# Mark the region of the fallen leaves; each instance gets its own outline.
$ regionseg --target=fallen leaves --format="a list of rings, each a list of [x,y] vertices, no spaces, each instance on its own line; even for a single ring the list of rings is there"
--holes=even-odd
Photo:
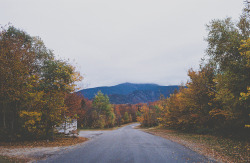
[[[63,138],[55,138],[55,140],[54,141],[42,140],[31,141],[13,142],[0,142],[0,146],[2,147],[9,148],[25,148],[42,147],[55,147],[68,146],[75,145],[81,143],[82,143],[88,140],[87,138],[79,137],[65,137]]]
[[[245,141],[237,140],[209,135],[206,135],[192,134],[180,132],[173,130],[158,128],[151,128],[147,129],[140,129],[142,130],[149,133],[165,138],[183,145],[191,149],[192,150],[210,158],[213,158],[219,162],[226,162],[230,163],[239,162],[249,162],[250,160],[249,152],[250,148],[250,142],[246,140]]]

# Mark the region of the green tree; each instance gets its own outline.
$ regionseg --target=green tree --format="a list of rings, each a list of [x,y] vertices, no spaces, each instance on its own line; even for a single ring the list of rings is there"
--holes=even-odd
[[[65,107],[64,101],[66,94],[69,93],[73,92],[75,87],[74,82],[77,81],[81,80],[81,78],[78,73],[75,72],[74,67],[73,67],[69,64],[63,61],[59,60],[56,60],[52,59],[54,60],[49,60],[45,62],[44,66],[42,67],[41,84],[39,88],[39,89],[44,91],[44,95],[43,100],[45,101],[44,106],[42,110],[42,117],[43,125],[45,126],[45,130],[46,136],[47,138],[51,137],[50,133],[54,134],[53,133],[54,129],[54,126],[60,124],[64,120],[63,117],[65,118],[64,114],[66,110],[66,105]]]
[[[213,117],[217,119],[225,119],[217,124],[222,126],[218,128],[224,127],[228,130],[237,129],[243,128],[246,123],[249,123],[249,109],[245,102],[241,101],[240,100],[242,92],[246,92],[250,82],[250,67],[247,66],[248,62],[247,55],[242,55],[242,49],[242,40],[249,40],[249,25],[250,21],[249,10],[246,8],[238,21],[239,22],[234,23],[229,17],[223,20],[214,20],[207,26],[209,33],[207,39],[206,39],[208,43],[207,54],[210,57],[209,62],[217,66],[217,74],[215,79],[216,85],[216,90],[214,111],[211,112]]]
[[[98,126],[100,127],[104,126],[106,127],[110,127],[114,126],[115,121],[116,117],[115,118],[114,110],[111,104],[110,104],[108,96],[103,94],[101,91],[99,91],[93,100],[93,107],[96,109],[98,116],[100,120],[99,119],[101,125]]]
[[[129,121],[129,117],[128,112],[125,112],[124,117],[123,118],[125,123],[128,123]]]

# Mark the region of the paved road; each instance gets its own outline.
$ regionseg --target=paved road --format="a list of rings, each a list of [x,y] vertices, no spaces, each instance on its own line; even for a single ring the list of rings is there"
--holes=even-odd
[[[112,132],[112,130],[93,130],[95,131],[89,130],[91,131],[86,130],[82,130],[81,132],[80,130],[79,136],[81,137],[85,137],[91,139],[103,134],[108,132]]]
[[[209,162],[211,161],[195,152],[183,146],[173,142],[160,137],[149,134],[133,128],[135,126],[139,124],[132,124],[116,130],[97,135],[90,140],[78,147],[69,151],[50,157],[46,160],[40,162],[71,163],[76,163],[80,162],[85,163],[167,163],[172,163],[179,162],[177,163],[192,162]]]

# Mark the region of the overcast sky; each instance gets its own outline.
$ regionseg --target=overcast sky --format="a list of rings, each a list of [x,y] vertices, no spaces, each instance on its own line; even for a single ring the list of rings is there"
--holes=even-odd
[[[84,79],[79,85],[82,88],[87,88],[99,86],[109,86],[125,82],[144,83],[154,83],[162,85],[174,85],[186,82],[188,69],[192,67],[196,69],[199,67],[200,60],[204,55],[206,44],[204,40],[207,34],[205,26],[210,21],[217,18],[222,19],[229,16],[236,20],[241,13],[243,6],[243,0],[70,0],[66,1],[60,0],[0,0],[0,24],[3,25],[10,23],[16,27],[21,29],[33,36],[40,36],[48,48],[53,50],[58,58],[70,59],[81,73]]]

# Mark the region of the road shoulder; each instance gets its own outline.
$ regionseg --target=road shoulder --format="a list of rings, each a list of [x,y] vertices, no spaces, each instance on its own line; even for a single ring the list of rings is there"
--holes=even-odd
[[[198,153],[207,157],[208,158],[217,162],[229,162],[227,163],[234,162],[246,162],[250,161],[249,158],[248,154],[249,146],[249,142],[244,142],[240,141],[236,142],[229,139],[208,135],[190,134],[162,128],[157,127],[149,128],[142,128],[138,127],[139,130],[158,136],[162,137],[185,146],[190,149],[197,152]]]
[[[82,144],[89,139],[81,137],[80,137],[78,138],[61,138],[56,140],[52,142],[51,141],[49,142],[45,140],[41,141],[32,141],[22,142],[10,143],[12,144],[1,142],[0,145],[0,156],[2,156],[6,161],[9,160],[9,162],[31,162],[43,159],[45,159],[49,156],[55,155],[55,154],[75,148]]]

